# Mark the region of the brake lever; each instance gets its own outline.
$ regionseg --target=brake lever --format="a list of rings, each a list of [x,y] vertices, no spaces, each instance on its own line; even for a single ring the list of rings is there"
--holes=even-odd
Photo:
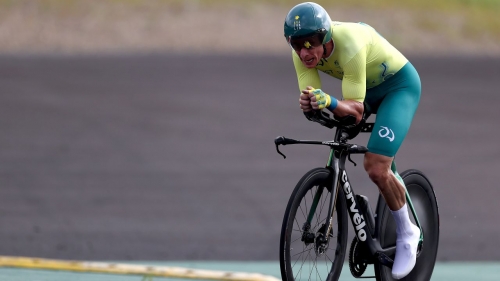
[[[358,166],[357,165],[351,158],[351,154],[348,154],[348,160],[352,163],[353,163],[354,166]]]
[[[282,155],[285,160],[286,158],[286,157],[279,149],[279,145],[282,144],[284,145],[285,139],[286,138],[282,136],[278,136],[280,137],[275,138],[274,142],[275,142],[276,149],[278,154]]]
[[[279,149],[279,144],[276,144],[276,149],[278,154],[282,155],[285,160],[286,158],[286,157]]]

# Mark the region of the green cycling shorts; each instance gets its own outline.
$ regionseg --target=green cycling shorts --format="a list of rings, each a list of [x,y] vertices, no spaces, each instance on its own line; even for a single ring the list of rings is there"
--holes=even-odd
[[[409,61],[407,64],[391,77],[378,86],[367,90],[365,98],[365,102],[366,110],[371,113],[376,114],[376,120],[367,147],[369,152],[391,157],[395,156],[408,132],[420,100],[421,90],[421,84],[419,76],[416,70]]]

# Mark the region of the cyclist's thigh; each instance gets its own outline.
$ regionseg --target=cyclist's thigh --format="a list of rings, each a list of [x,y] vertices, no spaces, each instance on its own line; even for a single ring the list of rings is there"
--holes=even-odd
[[[375,125],[367,146],[370,152],[392,157],[396,154],[407,134],[419,103],[421,91],[420,80],[416,71],[411,64],[407,65],[400,71],[404,71],[384,83],[389,82],[384,90],[388,91],[387,95],[383,99],[377,111],[376,116]]]

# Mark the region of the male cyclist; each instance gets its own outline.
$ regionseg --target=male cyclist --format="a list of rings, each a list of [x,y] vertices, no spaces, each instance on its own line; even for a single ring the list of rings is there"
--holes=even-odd
[[[368,150],[364,159],[364,166],[371,180],[376,184],[392,212],[397,225],[396,253],[392,273],[394,279],[400,279],[409,274],[415,265],[420,232],[419,228],[410,221],[405,196],[405,187],[400,175],[391,171],[391,164],[408,131],[420,99],[421,85],[418,73],[409,61],[395,48],[371,27],[362,23],[335,22],[331,20],[326,10],[316,3],[307,2],[294,6],[285,18],[284,27],[284,36],[293,50],[292,54],[300,91],[300,107],[304,112],[327,109],[339,117],[353,115],[359,123],[365,110],[376,115],[375,125],[367,146]],[[318,70],[338,79],[342,79],[342,101],[323,92]]]

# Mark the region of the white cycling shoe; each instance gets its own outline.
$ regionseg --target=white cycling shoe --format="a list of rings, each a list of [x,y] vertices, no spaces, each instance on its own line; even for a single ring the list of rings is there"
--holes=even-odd
[[[413,234],[409,235],[406,232],[401,234],[397,233],[396,249],[396,253],[392,270],[392,275],[394,279],[399,279],[403,278],[409,274],[415,266],[416,262],[416,258],[417,250],[419,242],[420,234],[420,229],[412,223],[411,226]]]

